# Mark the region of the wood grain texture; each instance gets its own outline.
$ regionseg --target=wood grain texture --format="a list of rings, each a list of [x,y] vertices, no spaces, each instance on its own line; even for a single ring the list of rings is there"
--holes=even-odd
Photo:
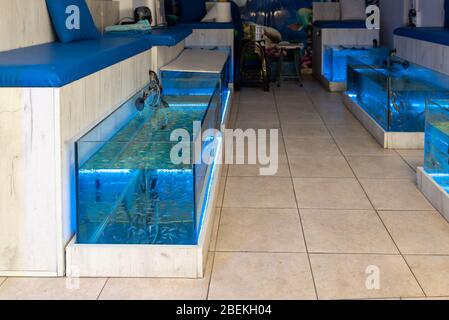
[[[0,159],[0,177],[4,183],[0,187],[0,272],[43,272],[52,271],[56,276],[56,244],[55,189],[56,164],[55,159],[55,137],[54,133],[55,115],[54,89],[50,88],[20,89],[11,89],[1,88],[0,93],[0,142],[3,150]]]
[[[178,57],[182,52],[185,48],[185,41],[183,41],[172,47],[165,47],[161,46],[155,48],[155,52],[152,59],[152,69],[154,70],[158,70],[162,67],[168,64]]]
[[[332,20],[336,21],[341,19],[341,10],[340,5],[338,2],[334,2],[324,3],[314,2],[313,5],[313,21],[328,21]]]
[[[0,22],[0,51],[4,51],[56,41],[56,38],[46,6],[45,0],[0,0],[0,11],[2,15]],[[119,1],[105,0],[86,0],[90,9],[98,29],[103,30],[105,26],[116,23],[119,18]]]
[[[449,75],[449,63],[447,63],[449,58],[449,46],[419,40],[400,36],[395,36],[394,39],[396,49],[398,50],[397,55],[402,58],[431,69]]]
[[[148,80],[148,71],[151,63],[152,49],[61,88],[0,88],[0,143],[4,149],[0,158],[0,179],[5,182],[0,187],[0,275],[11,275],[62,276],[65,271],[65,246],[73,236],[75,229],[75,152],[74,143],[109,114],[138,91]]]

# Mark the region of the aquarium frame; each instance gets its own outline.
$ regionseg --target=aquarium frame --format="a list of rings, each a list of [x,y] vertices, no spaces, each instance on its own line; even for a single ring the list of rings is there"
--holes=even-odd
[[[214,223],[216,218],[217,203],[223,192],[220,188],[222,176],[223,165],[215,162],[211,171],[207,205],[205,206],[198,237],[197,245],[137,245],[117,244],[113,245],[101,244],[76,244],[76,236],[71,239],[66,248],[66,273],[68,277],[116,277],[153,278],[201,278],[205,276]],[[233,89],[230,83],[226,96],[222,124],[226,126],[230,118],[233,100]],[[224,146],[222,142],[218,152],[223,152]]]
[[[423,167],[417,167],[417,183],[418,187],[427,199],[438,212],[449,222],[449,195],[435,180],[431,175],[427,173]]]
[[[360,106],[356,100],[349,96],[349,95],[346,91],[343,95],[343,102],[348,109],[361,123],[376,140],[384,149],[424,149],[424,132],[391,132],[387,131],[381,126]]]

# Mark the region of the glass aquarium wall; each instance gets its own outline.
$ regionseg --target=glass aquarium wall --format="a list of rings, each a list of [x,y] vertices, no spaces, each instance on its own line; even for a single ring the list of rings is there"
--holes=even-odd
[[[191,72],[169,71],[163,71],[161,75],[162,81],[163,92],[166,100],[176,104],[179,99],[184,99],[188,96],[191,103],[202,102],[202,97],[210,95],[215,89],[217,81],[218,83],[222,103],[221,108],[221,112],[224,113],[224,109],[226,105],[229,92],[229,67],[227,64],[221,73],[203,73]]]
[[[388,48],[378,48],[371,46],[350,46],[337,45],[333,46],[326,46],[324,50],[323,75],[331,82],[346,82],[347,76],[347,56],[356,57],[373,57],[386,58],[389,52]]]
[[[219,142],[221,138],[209,130],[206,135],[200,135],[210,129],[219,129],[221,117],[221,95],[217,79],[203,79],[199,77],[192,81],[179,81],[164,88],[169,94],[163,98],[165,102],[154,108],[148,105],[143,108],[136,108],[136,100],[142,96],[142,91],[138,93],[76,143],[77,185],[77,242],[81,244],[136,244],[193,245],[197,243],[205,204],[207,200],[213,163],[201,161],[207,152],[212,153],[210,146]],[[183,129],[188,139],[172,141],[171,136],[175,129]]]
[[[430,100],[427,105],[426,114],[425,141],[425,159],[424,168],[427,173],[431,175],[438,184],[443,187],[446,192],[449,192],[449,94],[446,99],[442,99]]]
[[[425,124],[425,112],[426,102],[430,99],[437,99],[445,96],[449,91],[449,77],[445,75],[396,57],[389,58],[369,57],[358,58],[348,57],[348,65],[347,94],[352,98],[385,130],[391,132],[423,132]]]

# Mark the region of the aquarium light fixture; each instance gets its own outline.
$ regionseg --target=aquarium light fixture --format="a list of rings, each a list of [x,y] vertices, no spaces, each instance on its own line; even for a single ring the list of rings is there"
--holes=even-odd
[[[228,88],[225,101],[225,109],[223,111],[222,115],[221,124],[224,125],[225,123],[225,118],[227,114],[227,112],[229,108],[229,103],[231,95],[231,92]]]
[[[205,212],[209,204],[212,191],[212,188],[213,182],[217,177],[216,178],[217,170],[218,166],[216,161],[214,161],[212,165],[211,173],[209,176],[208,181],[207,188],[204,199],[203,204],[200,220],[199,227],[198,225],[197,242],[198,242],[200,233],[201,235],[202,226],[204,222],[205,214]],[[223,139],[218,139],[218,141],[217,150],[221,150],[223,141],[221,140]]]
[[[93,169],[91,170],[80,170],[80,174],[99,174],[97,173],[104,174],[129,174],[133,172],[133,170],[127,169],[102,169],[96,170],[98,169]]]
[[[189,169],[159,169],[155,171],[158,173],[189,173],[193,170]]]

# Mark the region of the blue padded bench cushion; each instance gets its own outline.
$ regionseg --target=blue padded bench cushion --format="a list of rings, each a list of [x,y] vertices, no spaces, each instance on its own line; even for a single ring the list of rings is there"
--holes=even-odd
[[[196,29],[234,29],[234,26],[232,22],[228,23],[210,22],[199,22],[195,23],[195,22],[190,23],[186,23],[182,22],[183,23],[178,23],[177,26],[185,28]]]
[[[346,21],[316,21],[312,24],[316,27],[318,27],[324,29],[357,29],[361,28],[366,29],[366,21],[364,20],[348,20]]]
[[[161,29],[153,29],[150,34],[139,35],[148,40],[151,46],[174,46],[182,41],[192,34],[192,28],[180,27],[176,26],[176,27],[165,28]]]
[[[63,44],[58,42],[44,44],[2,52],[0,52],[0,87],[61,87],[145,51],[151,48],[150,43],[137,37],[130,37],[110,36],[106,35],[106,37]]]
[[[445,46],[449,46],[449,29],[440,27],[421,27],[417,28],[405,27],[395,29],[394,34],[396,35],[424,41],[445,45]]]

